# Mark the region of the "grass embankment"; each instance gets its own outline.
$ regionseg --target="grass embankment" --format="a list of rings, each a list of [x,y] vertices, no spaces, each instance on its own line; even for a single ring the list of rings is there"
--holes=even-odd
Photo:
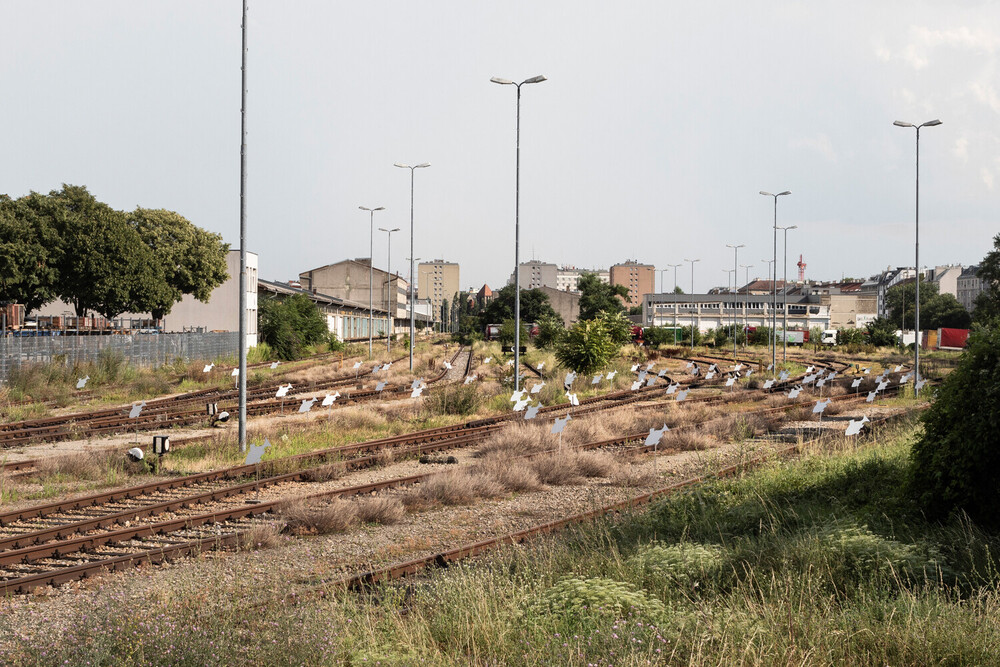
[[[199,578],[139,600],[120,592],[101,598],[44,643],[23,644],[9,659],[13,664],[248,664],[621,665],[660,664],[998,664],[1000,660],[998,537],[957,519],[941,524],[927,523],[904,492],[912,426],[883,435],[880,446],[814,455],[799,461],[774,464],[738,479],[714,481],[662,500],[648,513],[503,553],[433,576],[415,585],[389,584],[366,596],[336,592],[317,602],[269,605],[288,590],[279,570],[267,581],[227,581]]]

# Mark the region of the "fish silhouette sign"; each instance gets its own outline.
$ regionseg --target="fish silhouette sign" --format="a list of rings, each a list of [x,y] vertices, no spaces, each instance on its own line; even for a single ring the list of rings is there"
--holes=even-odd
[[[411,398],[416,398],[420,396],[423,390],[423,387],[417,387],[411,390]]]
[[[652,427],[649,429],[649,433],[644,443],[645,447],[655,446],[659,443],[664,433],[669,430],[666,424],[664,423],[661,429],[656,429]]]
[[[485,357],[483,361],[484,364],[488,364],[492,361],[492,357]]]
[[[450,362],[446,361],[442,363],[447,370],[451,370],[452,369],[452,365]]]
[[[271,363],[270,368],[271,369],[277,369],[280,363],[280,361],[275,361]]]
[[[375,391],[377,392],[381,392],[385,389],[386,385],[386,381],[381,381],[376,384]]]
[[[812,410],[812,414],[822,414],[830,403],[830,399],[826,399],[825,401],[817,401]]]
[[[286,396],[292,387],[291,382],[287,385],[281,385],[276,392],[275,398],[282,398]]]
[[[667,387],[666,391],[666,395],[672,395],[675,393],[679,386],[678,384],[671,384]]]
[[[732,387],[735,383],[736,379],[735,377],[731,377],[726,380],[725,386],[728,387]]]
[[[310,399],[303,399],[298,411],[300,413],[306,413],[310,411],[315,403],[317,399],[315,397]]]
[[[684,390],[677,393],[675,399],[678,402],[683,401],[687,398],[688,390]]]
[[[878,390],[869,392],[866,398],[866,403],[873,403],[877,395],[877,391]]]
[[[535,418],[540,410],[541,405],[540,403],[532,406],[529,406],[525,412],[525,420],[530,420]]]
[[[651,377],[647,378],[646,385],[648,387],[650,387],[654,385],[658,377],[654,376],[649,376]]]
[[[359,361],[354,364],[353,369],[356,370],[360,369],[362,362]]]
[[[790,399],[794,399],[798,397],[801,392],[801,388],[799,387],[795,387],[790,390],[788,397]]]
[[[851,419],[845,432],[845,436],[851,436],[858,435],[861,431],[865,423],[870,422],[869,417],[865,416],[860,420]]]
[[[76,384],[76,389],[83,389],[86,385],[89,379],[89,375],[82,378],[79,378]]]
[[[561,433],[564,429],[567,423],[571,419],[571,415],[567,415],[563,418],[555,418],[551,432],[553,434],[557,434]]]
[[[463,383],[465,385],[471,384],[473,382],[477,379],[477,376],[473,374],[466,377]]]
[[[534,395],[534,394],[538,394],[545,385],[545,384],[546,383],[542,382],[538,384],[536,384],[531,388],[530,393]]]
[[[765,390],[770,389],[774,384],[774,379],[769,379],[764,382],[764,383],[762,388]]]
[[[616,375],[616,371],[613,370],[608,373],[606,377],[609,381],[614,379],[615,375]]]
[[[520,390],[513,392],[510,398],[510,401],[515,403],[523,399],[525,392],[524,390]]]
[[[231,377],[238,377],[239,375],[239,368],[237,367],[238,368],[234,368],[231,373]]]
[[[711,380],[713,379],[715,375],[715,371],[713,370],[709,370],[705,377],[706,380]]]
[[[516,402],[512,409],[516,412],[523,411],[527,406],[530,401],[529,397]]]
[[[539,362],[537,365],[536,370],[540,371],[544,369],[545,365],[545,362],[543,361],[544,362]]]
[[[322,407],[327,407],[331,406],[340,395],[339,392],[335,392],[335,393],[331,395],[329,394],[325,396],[321,404]]]
[[[146,404],[145,400],[141,402],[132,406],[130,411],[128,417],[132,419],[138,418]]]
[[[264,454],[266,449],[272,445],[266,437],[263,445],[250,444],[245,462],[245,465],[251,465],[260,463]]]
[[[207,373],[211,372],[214,367],[214,362],[212,363],[204,366],[203,371],[203,373]]]
[[[857,378],[852,381],[851,388],[855,388],[856,390],[860,385],[862,380],[861,378]]]
[[[635,372],[638,370],[639,366],[639,364],[635,364],[631,366],[631,372]]]
[[[642,381],[638,380],[634,381],[631,386],[631,391],[636,391],[643,385]]]
[[[592,385],[596,385],[600,383],[603,378],[603,374],[598,374],[593,377],[592,381]]]
[[[579,402],[578,397],[576,393],[566,393],[567,397],[570,404],[574,406],[579,406]]]

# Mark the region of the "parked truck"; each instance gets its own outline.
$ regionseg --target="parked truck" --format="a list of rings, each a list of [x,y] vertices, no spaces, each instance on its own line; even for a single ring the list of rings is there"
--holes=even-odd
[[[786,331],[778,331],[778,338],[779,342],[783,342],[787,341],[787,345],[801,346],[808,342],[809,338],[809,332],[804,330],[790,330]]]
[[[837,345],[837,329],[830,329],[822,331],[820,343],[824,345]]]

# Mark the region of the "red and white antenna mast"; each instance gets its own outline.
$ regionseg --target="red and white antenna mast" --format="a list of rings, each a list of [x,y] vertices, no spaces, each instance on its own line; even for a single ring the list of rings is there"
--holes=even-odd
[[[798,271],[798,282],[804,282],[804,275],[807,264],[803,262],[803,258],[801,254],[798,263],[797,261]]]

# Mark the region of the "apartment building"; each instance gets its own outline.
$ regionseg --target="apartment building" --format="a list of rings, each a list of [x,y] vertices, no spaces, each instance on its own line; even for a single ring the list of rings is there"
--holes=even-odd
[[[635,260],[628,260],[623,263],[612,265],[609,274],[611,285],[623,285],[629,290],[625,302],[628,307],[642,306],[644,295],[655,293],[655,266],[646,264],[641,264]]]

